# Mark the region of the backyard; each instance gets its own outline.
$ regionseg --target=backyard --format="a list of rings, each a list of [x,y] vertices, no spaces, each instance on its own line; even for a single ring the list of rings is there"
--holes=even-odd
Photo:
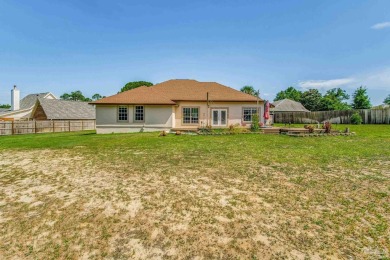
[[[134,259],[184,258],[205,259],[215,258],[268,259],[282,258],[303,259],[390,259],[390,125],[338,126],[340,130],[348,126],[357,135],[299,138],[286,136],[254,134],[206,136],[183,135],[159,137],[157,133],[117,134],[97,135],[93,132],[57,133],[0,137],[0,257],[8,259],[49,259],[53,258],[82,259]]]

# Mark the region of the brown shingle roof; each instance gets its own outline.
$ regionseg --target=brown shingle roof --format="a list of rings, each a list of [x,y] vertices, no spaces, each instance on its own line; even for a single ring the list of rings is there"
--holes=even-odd
[[[242,101],[255,101],[258,99],[253,96],[220,84],[215,82],[199,82],[195,80],[169,80],[150,87],[141,87],[127,91],[108,97],[90,103],[95,104],[161,104],[172,105],[176,104],[175,101],[207,101],[207,93],[209,93],[209,101],[231,101],[235,102]]]

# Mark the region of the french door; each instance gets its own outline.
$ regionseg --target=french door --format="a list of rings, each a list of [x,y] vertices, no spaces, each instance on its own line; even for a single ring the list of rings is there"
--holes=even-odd
[[[227,126],[227,109],[212,109],[212,126]]]

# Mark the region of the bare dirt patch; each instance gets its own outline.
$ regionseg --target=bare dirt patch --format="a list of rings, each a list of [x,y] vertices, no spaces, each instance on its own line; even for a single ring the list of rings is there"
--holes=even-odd
[[[325,172],[303,172],[258,164],[233,166],[216,162],[218,167],[170,163],[151,156],[149,166],[144,166],[142,161],[129,163],[124,160],[100,160],[97,155],[82,153],[83,146],[75,150],[50,150],[16,151],[0,154],[0,254],[6,258],[76,258],[89,259],[112,258],[127,259],[195,258],[202,259],[218,258],[229,259],[233,258],[258,259],[283,258],[299,259],[348,258],[354,259],[383,257],[389,255],[389,195],[390,177],[388,161],[379,161],[375,170],[367,166],[358,173],[344,169]],[[143,152],[133,156],[145,156]]]

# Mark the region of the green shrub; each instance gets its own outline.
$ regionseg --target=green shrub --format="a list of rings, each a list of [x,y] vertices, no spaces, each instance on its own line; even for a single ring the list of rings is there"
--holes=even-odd
[[[251,130],[255,132],[259,131],[259,118],[258,114],[254,114],[253,116],[252,114]]]
[[[354,113],[351,117],[351,123],[353,124],[360,125],[362,122],[363,121],[362,118],[359,113],[355,112],[357,113]]]

